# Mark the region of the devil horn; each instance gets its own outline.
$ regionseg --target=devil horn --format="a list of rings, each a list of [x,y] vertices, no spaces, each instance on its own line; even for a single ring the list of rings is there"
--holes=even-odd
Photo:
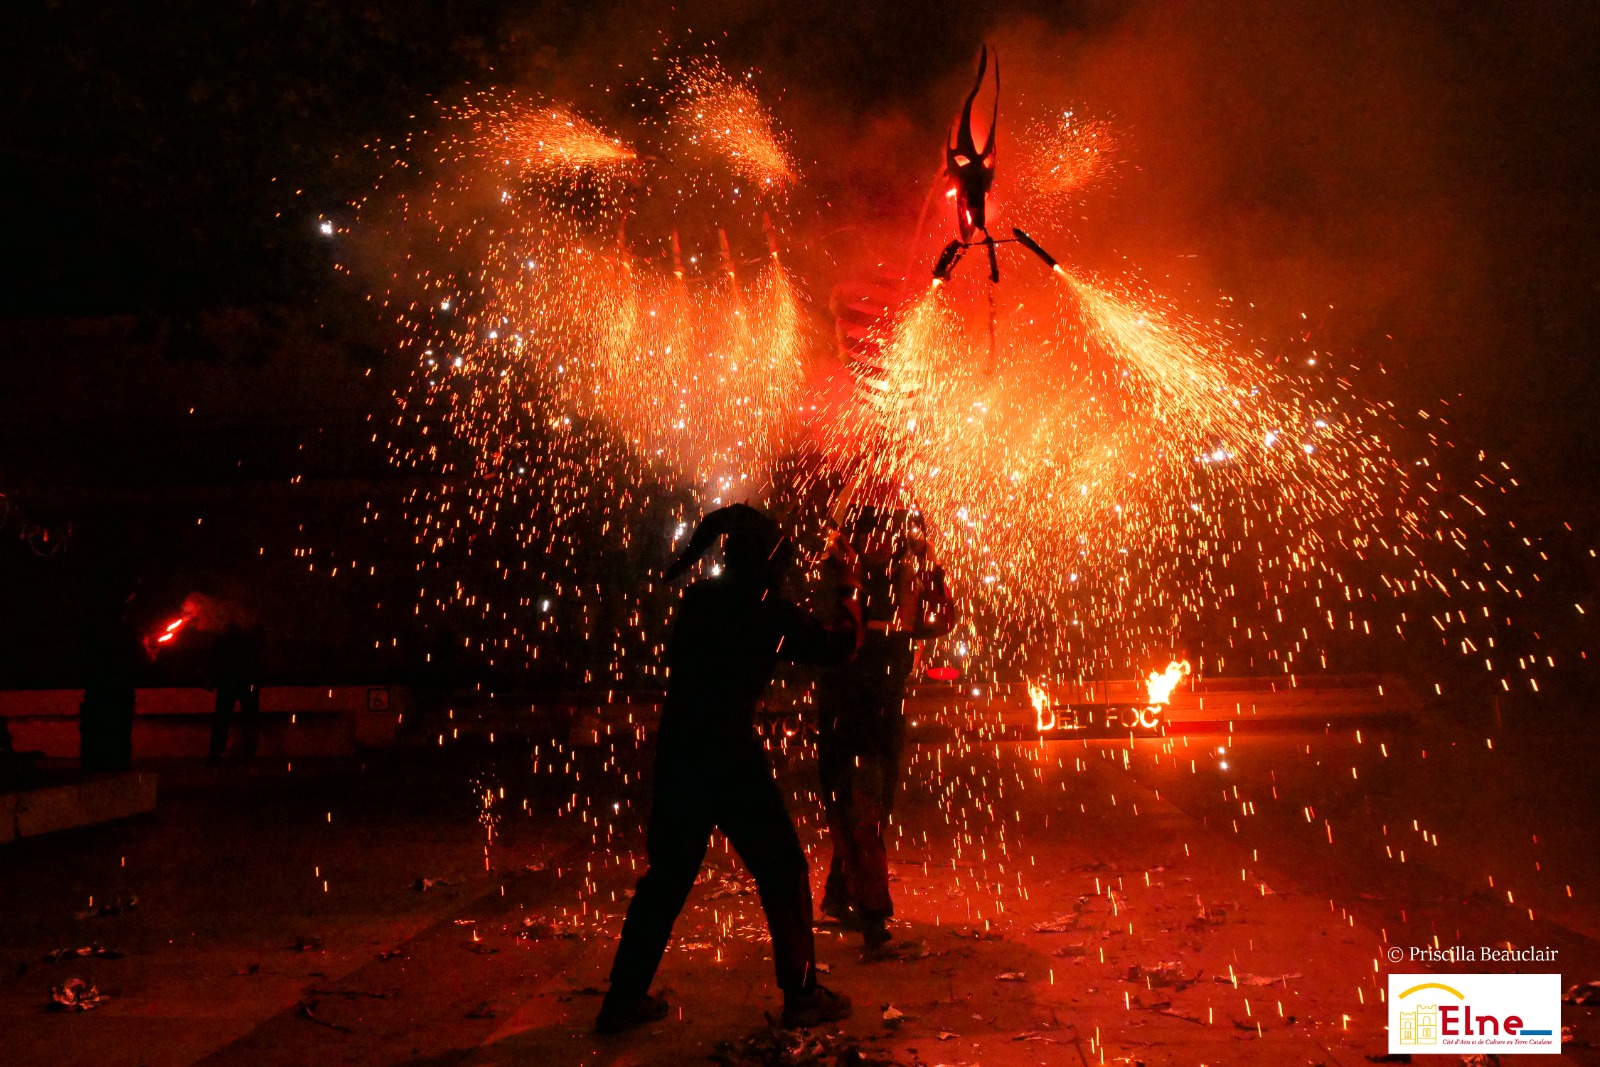
[[[986,159],[992,155],[995,147],[996,132],[998,127],[998,106],[1000,94],[1000,75],[998,53],[996,50],[994,61],[995,94],[990,126],[986,143],[982,155]],[[980,82],[982,77],[982,64],[980,64]]]
[[[973,87],[964,103],[956,132],[955,142],[950,148],[974,158],[978,155],[971,128],[971,112],[977,96],[981,89],[988,62],[988,50],[985,44],[981,50],[979,63]]]

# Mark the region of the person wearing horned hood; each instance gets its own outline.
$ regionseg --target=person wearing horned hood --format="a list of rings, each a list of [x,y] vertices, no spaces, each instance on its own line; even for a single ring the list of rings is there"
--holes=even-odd
[[[850,999],[817,984],[808,863],[764,749],[754,730],[755,711],[779,660],[834,665],[848,660],[860,644],[861,629],[854,571],[837,571],[835,580],[841,587],[832,619],[822,622],[782,596],[780,587],[793,547],[772,520],[751,506],[734,504],[708,514],[666,572],[668,581],[683,575],[721,538],[725,563],[721,575],[694,582],[685,590],[667,648],[668,686],[659,727],[647,840],[648,867],[629,906],[595,1029],[615,1034],[666,1016],[667,1002],[648,992],[679,915],[701,867],[713,829],[720,829],[754,877],[770,930],[777,983],[785,996],[781,1022],[788,1028],[813,1026],[849,1016]]]

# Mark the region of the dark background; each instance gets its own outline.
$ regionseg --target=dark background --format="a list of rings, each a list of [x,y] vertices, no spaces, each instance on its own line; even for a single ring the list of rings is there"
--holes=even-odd
[[[1364,391],[1448,420],[1446,448],[1507,463],[1520,488],[1496,514],[1533,533],[1561,536],[1549,574],[1565,603],[1588,600],[1600,450],[1588,425],[1600,393],[1594,369],[1600,267],[1595,124],[1600,13],[1584,2],[1094,2],[1070,4],[666,4],[45,2],[10,4],[0,59],[0,153],[9,280],[0,293],[0,686],[64,684],[76,677],[75,636],[86,603],[131,576],[145,617],[163,618],[191,588],[239,592],[295,636],[278,642],[273,671],[318,680],[400,669],[436,634],[389,644],[410,609],[408,575],[352,573],[393,556],[404,530],[360,523],[367,502],[404,491],[407,475],[389,468],[371,439],[399,370],[385,362],[386,324],[332,266],[334,250],[316,227],[371,187],[386,153],[434,104],[472,87],[512,84],[577,98],[638,74],[653,54],[711,46],[729,67],[757,66],[764,95],[793,136],[809,207],[842,243],[841,269],[894,252],[888,236],[915,216],[980,41],[1000,47],[1008,109],[1066,100],[1115,124],[1122,141],[1117,179],[1085,199],[1080,229],[1064,238],[1074,258],[1111,272],[1127,262],[1198,315],[1229,294],[1231,316],[1268,346],[1303,346],[1359,368]]]

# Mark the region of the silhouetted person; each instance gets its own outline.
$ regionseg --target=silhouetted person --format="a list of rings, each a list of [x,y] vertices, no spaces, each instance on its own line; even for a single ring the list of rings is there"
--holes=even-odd
[[[208,677],[215,690],[215,706],[208,761],[214,764],[220,761],[226,750],[234,708],[238,708],[241,727],[241,752],[247,760],[255,757],[259,743],[260,713],[259,679],[261,634],[258,626],[240,618],[230,618],[214,638],[208,653]]]
[[[146,660],[142,637],[129,617],[130,596],[105,599],[91,614],[86,628],[84,648],[85,685],[80,710],[80,765],[84,771],[116,771],[128,769],[131,764],[137,676]]]
[[[838,663],[852,655],[860,636],[854,596],[841,594],[832,622],[824,624],[781,596],[779,586],[791,547],[772,521],[749,506],[731,505],[706,516],[667,573],[669,580],[683,573],[725,534],[723,575],[694,583],[685,591],[667,649],[668,687],[659,728],[647,844],[649,867],[630,902],[596,1029],[616,1033],[664,1016],[668,1005],[648,992],[678,916],[699,872],[713,829],[720,829],[755,879],[770,930],[777,982],[784,994],[783,1025],[809,1027],[848,1016],[851,1002],[817,984],[808,864],[761,742],[754,734],[754,713],[779,660]],[[845,572],[837,580],[850,585],[854,575]]]
[[[879,949],[891,939],[886,925],[893,912],[884,834],[900,781],[905,732],[903,706],[907,681],[915,666],[917,640],[946,634],[954,624],[954,607],[915,517],[898,551],[882,518],[870,510],[856,520],[849,532],[850,554],[859,558],[864,636],[856,658],[824,672],[817,689],[819,775],[832,852],[821,910],[843,924],[861,930],[868,949]],[[828,566],[838,565],[831,554]]]

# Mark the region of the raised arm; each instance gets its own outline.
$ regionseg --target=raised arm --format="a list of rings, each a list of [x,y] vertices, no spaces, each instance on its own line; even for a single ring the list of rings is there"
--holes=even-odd
[[[833,605],[829,618],[820,618],[786,601],[782,603],[782,640],[778,651],[781,658],[794,662],[830,665],[844,662],[852,657],[860,646],[863,630],[859,594],[860,582],[853,554],[847,545],[840,543],[831,550],[823,566],[825,579],[832,587],[827,598]]]

